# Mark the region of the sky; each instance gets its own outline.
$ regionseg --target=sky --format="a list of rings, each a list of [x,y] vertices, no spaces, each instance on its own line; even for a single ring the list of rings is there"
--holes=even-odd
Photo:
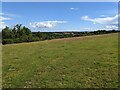
[[[0,14],[0,18],[1,22],[0,28],[4,28],[6,26],[12,27],[17,24],[21,24],[24,26],[29,27],[32,31],[37,32],[37,31],[46,32],[54,32],[73,31],[93,31],[101,29],[111,30],[114,29],[118,30],[118,3],[116,2],[3,2],[2,5],[2,11]]]

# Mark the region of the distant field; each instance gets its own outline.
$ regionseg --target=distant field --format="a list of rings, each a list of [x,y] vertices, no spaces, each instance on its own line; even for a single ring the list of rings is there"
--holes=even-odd
[[[30,88],[102,88],[100,87],[107,88],[117,88],[118,86],[118,35],[116,34],[107,34],[109,35],[104,35],[92,36],[82,37],[72,38],[62,39],[48,40],[39,42],[27,43],[16,44],[10,45],[4,45],[3,48],[3,78],[3,87],[6,88],[8,87],[13,88],[21,88],[25,87]]]

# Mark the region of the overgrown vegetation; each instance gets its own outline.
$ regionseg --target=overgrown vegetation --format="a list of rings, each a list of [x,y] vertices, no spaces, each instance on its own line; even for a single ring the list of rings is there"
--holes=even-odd
[[[76,37],[90,35],[96,35],[100,34],[115,33],[119,31],[111,30],[112,31],[101,30],[90,32],[30,32],[32,31],[28,28],[24,26],[21,25],[23,24],[18,24],[16,25],[12,28],[10,28],[6,26],[2,31],[2,43],[3,45],[6,44],[18,43],[25,42],[29,42],[38,41],[47,40],[61,38]]]

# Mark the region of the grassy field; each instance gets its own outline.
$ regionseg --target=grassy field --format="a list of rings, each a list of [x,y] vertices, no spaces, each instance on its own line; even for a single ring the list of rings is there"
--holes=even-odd
[[[117,34],[111,34],[107,35],[104,35],[92,36],[73,38],[49,40],[45,41],[29,43],[25,43],[9,45],[4,45],[3,48],[3,78],[2,76],[3,83],[3,87],[6,88],[8,87],[13,88],[21,88],[25,87],[30,88],[102,88],[100,87],[107,88],[117,88],[118,86],[118,38]]]

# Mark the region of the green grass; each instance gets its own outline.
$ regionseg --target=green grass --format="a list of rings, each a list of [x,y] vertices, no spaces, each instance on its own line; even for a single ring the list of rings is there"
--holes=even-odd
[[[11,88],[21,88],[25,87],[30,88],[117,88],[118,86],[118,38],[117,34],[108,34],[110,35],[94,36],[78,38],[63,39],[53,40],[43,41],[39,42],[27,43],[8,45],[4,45],[3,48],[3,78],[2,76],[3,83],[3,87],[6,88],[10,87]]]

